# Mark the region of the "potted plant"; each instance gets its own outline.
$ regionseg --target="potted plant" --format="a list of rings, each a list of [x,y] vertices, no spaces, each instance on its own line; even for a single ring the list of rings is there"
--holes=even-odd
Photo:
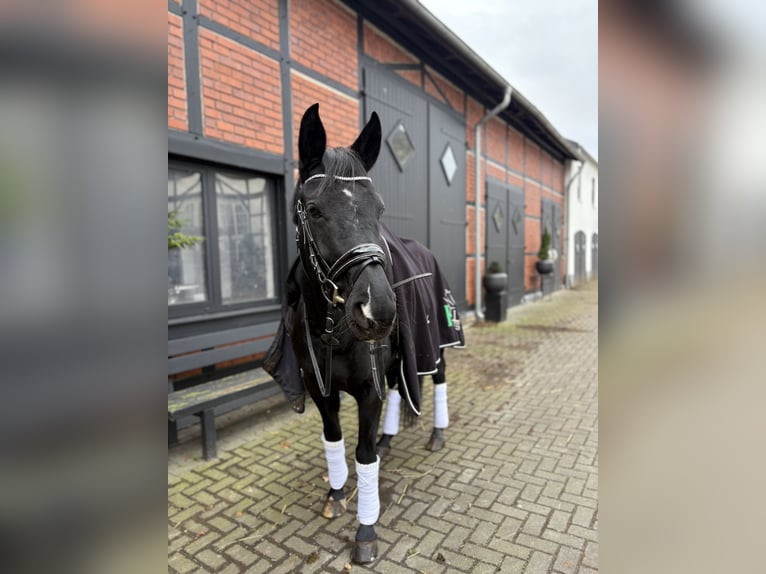
[[[535,265],[537,272],[541,275],[547,275],[553,272],[554,267],[553,262],[550,258],[550,252],[551,236],[547,227],[546,227],[543,234],[540,249],[538,253],[538,260]]]
[[[191,295],[189,291],[184,292],[185,286],[182,285],[182,271],[181,250],[189,248],[203,241],[204,237],[189,235],[180,231],[186,223],[184,220],[180,219],[177,211],[168,211],[168,236],[167,240],[168,256],[168,304],[174,303],[190,302],[187,298]]]
[[[168,251],[175,249],[181,249],[191,247],[204,240],[203,237],[187,235],[180,230],[186,222],[178,217],[178,211],[168,211]]]
[[[499,293],[505,290],[507,283],[507,273],[503,272],[501,265],[497,262],[493,260],[488,267],[484,279],[484,287],[488,293]]]

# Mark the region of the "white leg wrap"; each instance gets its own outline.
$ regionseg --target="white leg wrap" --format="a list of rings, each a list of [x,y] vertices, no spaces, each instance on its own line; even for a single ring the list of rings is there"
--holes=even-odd
[[[367,464],[361,464],[355,460],[356,465],[358,492],[358,519],[360,524],[365,525],[373,525],[378,521],[380,510],[380,505],[378,485],[379,473],[379,466],[380,458],[378,457],[375,463]]]
[[[343,438],[335,442],[330,442],[325,439],[324,435],[322,435],[328,469],[328,476],[330,485],[332,489],[340,489],[344,486],[348,476],[348,469],[345,457],[345,446]]]
[[[447,382],[434,385],[434,428],[444,429],[448,427],[449,422],[447,396]]]
[[[399,426],[400,412],[401,396],[397,389],[389,389],[387,394],[385,416],[383,426],[383,434],[392,435],[398,434]]]

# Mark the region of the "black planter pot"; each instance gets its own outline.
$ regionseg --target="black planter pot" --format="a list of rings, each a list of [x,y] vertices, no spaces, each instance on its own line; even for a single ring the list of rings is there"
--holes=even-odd
[[[489,293],[499,293],[505,290],[508,280],[507,273],[494,273],[485,275],[483,280],[485,289]]]
[[[553,272],[554,268],[554,262],[551,260],[537,260],[535,265],[537,272],[541,275],[547,275]]]

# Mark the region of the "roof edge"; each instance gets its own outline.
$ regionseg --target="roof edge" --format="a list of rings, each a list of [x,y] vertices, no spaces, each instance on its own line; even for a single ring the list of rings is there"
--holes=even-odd
[[[513,93],[512,99],[534,117],[560,146],[566,156],[568,151],[569,159],[579,159],[572,147],[569,140],[561,135],[544,114],[508,81],[484,60],[454,32],[442,22],[425,7],[416,0],[399,0],[400,4],[410,10],[430,28],[455,48],[457,52],[483,75],[496,85],[501,92],[509,85]]]
[[[580,157],[583,156],[597,167],[598,167],[598,162],[587,150],[587,149],[576,141],[571,139],[567,141],[570,143],[570,148],[574,149]],[[583,159],[582,157],[578,159]]]

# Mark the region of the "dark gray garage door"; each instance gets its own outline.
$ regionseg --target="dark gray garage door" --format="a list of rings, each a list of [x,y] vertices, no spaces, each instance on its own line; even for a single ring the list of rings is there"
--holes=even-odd
[[[416,240],[427,246],[429,240],[427,224],[428,218],[428,131],[427,126],[428,106],[426,101],[404,85],[405,81],[373,68],[366,68],[364,73],[365,91],[365,116],[369,117],[373,110],[380,116],[383,133],[383,141],[378,161],[371,171],[375,184],[385,203],[384,222],[398,235]]]
[[[487,262],[497,261],[508,275],[508,305],[512,306],[520,303],[524,294],[524,197],[523,190],[498,181],[487,180],[487,208],[486,212],[487,246]]]
[[[456,302],[463,303],[466,297],[465,288],[466,217],[465,190],[466,177],[465,168],[465,127],[461,120],[430,102],[429,107],[429,246],[439,262],[442,270],[452,289]]]
[[[462,116],[430,101],[419,89],[392,72],[364,59],[363,75],[366,118],[375,110],[382,120],[383,142],[378,162],[370,173],[386,205],[383,220],[398,235],[418,240],[433,251],[452,289],[454,298],[460,307],[466,306],[465,236],[466,228],[465,181],[465,125]]]

